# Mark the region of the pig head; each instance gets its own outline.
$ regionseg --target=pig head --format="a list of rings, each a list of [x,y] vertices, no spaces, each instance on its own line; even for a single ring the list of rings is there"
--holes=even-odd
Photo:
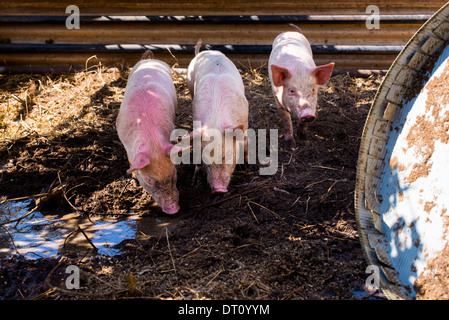
[[[207,127],[203,129],[202,142],[202,162],[206,170],[207,176],[207,180],[213,193],[227,193],[229,184],[237,163],[239,155],[243,155],[244,139],[243,124],[236,127],[228,127],[223,130],[208,129]]]
[[[294,147],[294,140],[293,127],[291,118],[292,114],[300,120],[300,127],[303,133],[305,133],[306,124],[313,121],[316,117],[317,101],[317,97],[318,89],[329,81],[334,67],[334,63],[330,63],[322,66],[316,66],[313,59],[311,48],[309,43],[303,34],[299,32],[284,32],[276,37],[273,43],[272,51],[269,60],[269,75],[282,124],[285,133],[284,136],[288,147]]]
[[[170,143],[170,135],[174,128],[174,118],[177,101],[176,92],[171,75],[171,70],[168,65],[161,61],[149,59],[138,62],[130,73],[125,93],[116,122],[117,133],[126,150],[130,166],[128,173],[133,173],[140,184],[155,200],[165,213],[173,214],[179,211],[179,196],[176,184],[176,167],[170,159],[170,152],[178,152],[177,147]]]

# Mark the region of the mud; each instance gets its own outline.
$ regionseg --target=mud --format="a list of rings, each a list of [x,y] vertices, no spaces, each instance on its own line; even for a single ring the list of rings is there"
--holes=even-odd
[[[17,255],[0,259],[0,299],[113,299],[118,298],[185,299],[347,299],[384,298],[380,292],[365,292],[366,263],[358,237],[353,202],[359,144],[366,117],[382,77],[359,78],[347,75],[336,75],[319,94],[317,120],[310,124],[306,138],[296,137],[297,147],[294,151],[281,149],[279,153],[279,170],[273,176],[259,176],[259,164],[237,166],[227,194],[212,196],[204,175],[197,184],[191,187],[194,165],[183,164],[178,167],[178,185],[181,210],[174,225],[158,235],[124,240],[115,247],[121,251],[118,255],[99,254],[92,248],[81,255],[67,253],[53,258],[29,259]],[[29,209],[37,207],[41,213],[77,214],[84,217],[105,216],[111,218],[129,215],[157,218],[165,215],[132,177],[126,174],[128,164],[123,146],[119,143],[114,124],[126,84],[127,72],[101,75],[98,71],[85,74],[86,80],[79,75],[21,75],[14,79],[8,76],[1,76],[2,104],[12,115],[3,114],[0,127],[4,135],[0,147],[0,195],[3,200],[35,195]],[[250,107],[249,128],[281,128],[266,70],[241,68]],[[177,127],[192,129],[190,100],[184,75],[174,75],[179,101],[176,120]],[[67,290],[65,267],[76,264],[81,270],[81,289]],[[62,109],[42,126],[32,124],[56,108]],[[53,104],[58,100],[66,103]]]

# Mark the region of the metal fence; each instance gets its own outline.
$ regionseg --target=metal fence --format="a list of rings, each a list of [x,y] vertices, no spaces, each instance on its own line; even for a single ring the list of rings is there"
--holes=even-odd
[[[391,0],[387,1],[328,1],[313,2],[304,0],[218,1],[136,1],[132,3],[114,0],[106,1],[45,1],[37,2],[25,1],[12,3],[0,0],[0,67],[3,72],[65,71],[99,63],[105,66],[133,65],[147,48],[152,49],[156,57],[171,64],[186,67],[193,56],[194,46],[200,37],[206,48],[221,50],[237,64],[255,67],[266,65],[273,39],[281,32],[293,30],[288,23],[297,24],[311,43],[317,65],[332,61],[336,63],[336,70],[344,71],[365,70],[386,70],[406,43],[427,19],[443,5],[445,1],[428,1],[424,2]],[[67,19],[73,18],[72,12],[66,13],[68,5],[76,5],[79,10],[79,29],[69,29],[66,25]],[[378,19],[378,26],[370,24],[374,18]],[[375,6],[378,12],[369,10],[368,6]]]

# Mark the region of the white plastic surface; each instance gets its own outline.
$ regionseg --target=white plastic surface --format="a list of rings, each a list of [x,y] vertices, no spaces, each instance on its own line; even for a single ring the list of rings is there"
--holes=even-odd
[[[444,248],[447,242],[446,236],[449,231],[445,226],[444,219],[449,217],[449,145],[439,140],[434,140],[434,150],[427,163],[431,168],[428,175],[424,175],[411,182],[408,178],[415,164],[422,164],[425,160],[422,151],[422,145],[409,145],[407,138],[410,131],[417,130],[417,122],[420,116],[424,116],[433,123],[435,119],[431,112],[425,110],[428,90],[427,84],[435,78],[439,76],[449,63],[449,45],[440,56],[431,73],[429,80],[424,84],[423,89],[416,97],[407,103],[403,103],[391,125],[392,130],[386,147],[386,155],[383,167],[381,171],[381,180],[379,188],[380,211],[382,222],[382,231],[388,244],[388,248],[394,268],[399,272],[399,277],[403,285],[411,290],[412,296],[416,295],[413,289],[414,283],[426,266],[428,260]],[[449,110],[449,101],[440,101],[441,115]]]

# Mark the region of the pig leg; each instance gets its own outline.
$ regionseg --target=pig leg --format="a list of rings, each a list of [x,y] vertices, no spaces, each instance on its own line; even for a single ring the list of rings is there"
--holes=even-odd
[[[289,112],[281,107],[278,107],[278,112],[281,120],[281,124],[284,130],[285,146],[286,149],[291,149],[295,148],[295,144],[293,130],[293,126],[290,112]]]

